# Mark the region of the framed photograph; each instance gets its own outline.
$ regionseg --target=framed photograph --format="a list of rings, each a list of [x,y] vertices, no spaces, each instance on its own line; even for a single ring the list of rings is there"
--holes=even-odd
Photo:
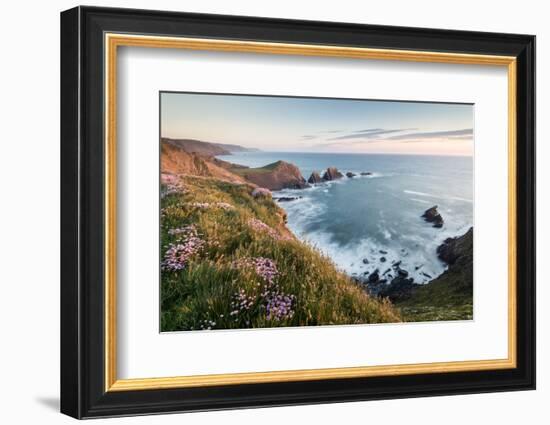
[[[119,9],[79,7],[61,13],[61,193],[62,197],[61,356],[61,412],[79,418],[535,389],[535,36]]]

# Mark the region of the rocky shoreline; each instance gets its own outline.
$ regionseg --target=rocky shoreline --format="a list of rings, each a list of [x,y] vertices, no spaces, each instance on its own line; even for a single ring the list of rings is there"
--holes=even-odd
[[[357,282],[364,287],[367,292],[374,296],[388,298],[394,303],[401,303],[411,299],[418,290],[430,289],[430,286],[439,285],[444,281],[451,279],[456,276],[462,276],[455,289],[461,288],[467,291],[471,291],[473,287],[473,226],[465,234],[452,238],[448,238],[438,247],[434,253],[447,267],[444,272],[427,283],[423,284],[416,283],[413,278],[409,277],[409,272],[400,267],[401,261],[394,262],[387,270],[381,273],[378,269],[362,278],[353,277]],[[390,270],[395,274],[390,280],[387,276]]]

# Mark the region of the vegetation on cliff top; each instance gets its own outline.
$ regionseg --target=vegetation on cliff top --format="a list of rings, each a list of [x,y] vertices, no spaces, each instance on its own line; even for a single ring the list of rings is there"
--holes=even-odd
[[[269,196],[252,197],[252,187],[247,184],[237,184],[206,177],[177,177],[172,175],[164,181],[162,188],[161,213],[161,259],[162,263],[161,296],[161,331],[201,329],[259,328],[264,327],[394,322],[401,321],[399,314],[388,301],[369,296],[361,287],[336,269],[332,261],[313,248],[295,239],[285,226],[285,214]]]

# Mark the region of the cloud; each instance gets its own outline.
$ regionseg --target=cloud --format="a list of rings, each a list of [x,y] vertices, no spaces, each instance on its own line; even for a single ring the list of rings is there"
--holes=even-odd
[[[317,136],[313,135],[304,135],[300,137],[304,140],[311,140],[317,138]]]
[[[402,129],[387,129],[373,128],[371,129],[359,130],[353,133],[327,139],[327,143],[318,143],[311,146],[314,147],[323,148],[335,146],[341,147],[348,146],[348,147],[384,143],[407,143],[438,142],[442,141],[449,142],[473,140],[473,128],[466,129],[426,132],[414,132],[414,128]],[[393,134],[393,133],[405,132],[405,134]]]
[[[407,131],[416,130],[412,128],[402,129],[389,129],[374,128],[370,129],[362,130],[355,131],[350,134],[345,135],[326,139],[330,141],[339,140],[360,139],[371,138],[374,136],[378,136],[400,132]]]
[[[465,129],[446,131],[422,132],[410,133],[399,135],[391,136],[386,138],[387,140],[400,141],[406,141],[432,139],[451,139],[455,140],[466,139],[471,139],[473,136],[473,128],[468,128],[470,129]]]
[[[384,130],[381,128],[371,128],[369,129],[357,130],[352,133],[370,133],[379,131]]]

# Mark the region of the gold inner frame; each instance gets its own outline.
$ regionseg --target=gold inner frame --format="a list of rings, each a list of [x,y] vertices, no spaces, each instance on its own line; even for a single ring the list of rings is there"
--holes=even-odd
[[[381,376],[491,370],[515,368],[517,363],[516,352],[516,287],[517,283],[516,270],[517,237],[516,220],[516,83],[516,58],[512,56],[501,56],[350,47],[191,38],[167,37],[105,33],[105,53],[105,211],[105,391],[121,391],[243,384]],[[507,68],[508,76],[508,355],[506,359],[464,361],[334,368],[202,375],[129,379],[118,379],[116,369],[117,356],[116,291],[116,186],[117,62],[117,49],[121,46],[239,52],[271,54],[333,57],[400,61],[502,66]]]

